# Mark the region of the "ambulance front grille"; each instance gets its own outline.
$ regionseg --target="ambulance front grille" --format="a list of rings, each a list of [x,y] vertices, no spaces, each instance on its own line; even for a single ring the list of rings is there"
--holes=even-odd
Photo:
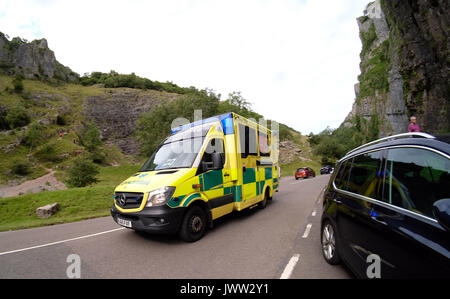
[[[127,209],[132,209],[139,208],[141,205],[144,195],[143,193],[120,192],[119,193],[118,191],[115,195],[115,200],[117,205],[122,208]]]

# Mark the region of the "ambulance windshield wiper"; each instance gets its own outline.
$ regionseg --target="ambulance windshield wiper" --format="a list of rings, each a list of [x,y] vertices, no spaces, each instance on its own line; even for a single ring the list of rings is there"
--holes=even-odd
[[[142,169],[137,172],[141,172],[154,171],[166,170],[175,169],[190,168],[191,167],[185,166],[183,167],[177,167],[161,168],[157,169],[153,168],[146,169],[142,170]]]

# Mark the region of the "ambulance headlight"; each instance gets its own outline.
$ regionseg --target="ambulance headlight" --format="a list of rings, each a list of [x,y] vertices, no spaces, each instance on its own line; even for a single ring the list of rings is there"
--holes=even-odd
[[[151,207],[164,205],[166,203],[170,200],[176,188],[171,186],[167,186],[169,187],[164,187],[150,192],[148,196],[146,207]]]

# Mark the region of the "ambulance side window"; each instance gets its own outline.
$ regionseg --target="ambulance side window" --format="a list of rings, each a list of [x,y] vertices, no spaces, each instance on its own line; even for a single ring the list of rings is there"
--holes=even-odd
[[[260,156],[270,156],[271,149],[271,145],[269,135],[263,132],[259,131],[258,132],[258,137],[260,153]]]
[[[217,138],[215,138],[210,140],[206,148],[201,161],[199,165],[212,165],[213,163],[212,154],[215,153],[220,153],[222,156],[222,160],[225,165],[225,158],[226,160],[224,143],[223,139]],[[200,171],[201,173],[206,171],[206,169],[203,169]]]
[[[257,143],[257,137],[256,130],[247,126],[240,124],[239,125],[239,134],[240,138],[241,158],[245,158],[250,155],[256,155],[258,154]]]

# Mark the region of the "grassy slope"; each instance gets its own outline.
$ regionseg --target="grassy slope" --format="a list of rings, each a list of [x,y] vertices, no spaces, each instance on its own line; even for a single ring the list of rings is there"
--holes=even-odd
[[[315,171],[316,175],[320,173],[320,169],[322,166],[320,162],[320,158],[313,155],[311,147],[308,140],[308,137],[301,134],[297,132],[292,132],[293,136],[292,141],[302,150],[301,157],[311,160],[309,161],[304,161],[300,159],[297,159],[292,162],[283,164],[280,165],[281,169],[281,177],[293,176],[296,170],[301,167],[310,167]]]
[[[4,185],[11,180],[18,182],[34,179],[47,173],[46,168],[51,168],[57,170],[56,177],[63,182],[66,176],[64,169],[68,167],[80,151],[87,152],[84,147],[73,142],[78,139],[75,129],[83,118],[81,114],[83,101],[86,96],[93,96],[105,93],[108,89],[70,84],[66,84],[59,86],[53,86],[40,81],[30,80],[24,80],[24,92],[20,95],[12,92],[12,78],[0,75],[0,103],[10,109],[19,105],[24,106],[32,121],[36,121],[48,117],[54,117],[64,105],[70,107],[67,116],[67,124],[63,126],[53,124],[45,125],[42,134],[42,141],[32,149],[19,143],[27,129],[22,127],[14,130],[0,132],[0,184]],[[99,149],[106,156],[105,164],[120,164],[120,167],[106,166],[100,167],[99,182],[91,187],[79,188],[70,188],[66,190],[24,195],[0,199],[0,231],[45,225],[79,220],[88,218],[108,215],[112,200],[112,194],[116,185],[136,171],[139,166],[131,165],[134,159],[122,155],[117,147],[104,145]],[[35,213],[36,208],[57,201],[61,207],[59,213],[48,219],[39,219]],[[29,166],[29,173],[24,176],[16,175],[11,172],[11,167],[18,161],[26,161]],[[40,156],[39,152],[46,144],[50,144],[54,150],[52,157],[61,156],[56,161],[50,161]],[[37,94],[46,94],[41,100],[30,98]],[[62,129],[66,132],[61,139],[58,135],[58,129]],[[11,145],[10,151],[6,148]]]
[[[30,180],[46,174],[45,168],[61,169],[68,166],[79,152],[86,152],[84,147],[73,142],[79,139],[75,131],[75,127],[80,124],[83,119],[81,112],[84,97],[99,95],[107,93],[109,89],[93,87],[86,87],[74,84],[66,84],[59,86],[53,86],[40,81],[32,80],[24,80],[24,92],[20,95],[6,90],[7,88],[12,89],[12,78],[7,76],[0,76],[0,103],[10,109],[19,105],[24,106],[32,121],[36,121],[48,118],[54,119],[61,109],[68,111],[65,115],[67,124],[62,126],[53,123],[44,126],[41,142],[31,149],[21,144],[20,141],[26,132],[26,128],[20,128],[6,132],[0,132],[0,184],[6,184],[8,180]],[[105,164],[117,164],[129,160],[121,154],[117,146],[102,146],[101,150],[106,156]],[[20,160],[26,160],[30,167],[30,173],[25,176],[17,176],[10,172],[15,162]],[[53,155],[60,158],[55,161],[49,161],[40,157],[38,153],[46,144],[50,144],[55,151]],[[31,99],[31,96],[37,94],[45,94],[41,100]],[[12,151],[5,150],[6,146],[16,143]],[[63,137],[59,139],[58,132],[62,128],[65,133]],[[65,177],[62,172],[58,170],[58,176]]]
[[[46,161],[40,161],[35,154],[43,145],[48,143],[55,145],[55,156],[66,153],[71,154],[66,158],[70,160],[76,150],[82,149],[82,147],[75,145],[72,140],[76,138],[73,128],[81,110],[82,98],[89,95],[97,95],[104,91],[91,87],[84,87],[72,84],[68,84],[61,86],[51,86],[40,81],[28,80],[24,80],[24,92],[20,95],[10,91],[12,88],[12,77],[4,76],[0,76],[0,103],[10,109],[17,106],[23,106],[33,121],[56,115],[58,110],[65,105],[70,105],[70,109],[68,114],[68,125],[64,126],[59,126],[55,124],[46,125],[43,130],[43,136],[42,141],[38,145],[31,149],[21,144],[20,141],[26,132],[26,128],[19,128],[0,134],[0,184],[5,184],[9,180],[28,180],[36,178],[46,173],[45,167],[50,168],[56,166],[57,163],[50,163]],[[30,173],[25,176],[18,176],[8,172],[18,160],[26,161],[30,167]],[[29,99],[30,95],[37,92],[56,97],[54,99],[36,100]],[[65,129],[68,133],[62,140],[58,140],[57,129]],[[18,144],[11,151],[5,150],[6,146],[14,143]],[[65,101],[60,99],[69,99],[69,102]]]

